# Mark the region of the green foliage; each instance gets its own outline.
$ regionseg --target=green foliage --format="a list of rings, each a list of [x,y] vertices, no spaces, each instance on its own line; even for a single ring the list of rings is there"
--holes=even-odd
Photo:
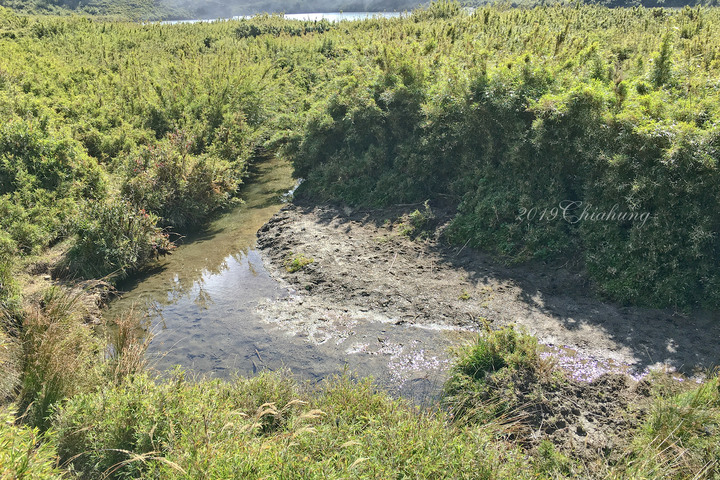
[[[434,225],[435,216],[427,200],[424,204],[423,211],[416,209],[407,216],[407,225],[403,224],[402,225],[400,234],[414,238],[420,236],[426,236]]]
[[[720,74],[714,52],[698,42],[713,42],[708,24],[720,21],[714,9],[654,10],[609,10],[596,7],[555,7],[528,10],[481,8],[471,14],[419,14],[377,33],[361,26],[350,32],[349,46],[360,37],[367,46],[347,60],[328,83],[331,96],[321,90],[307,109],[304,128],[289,144],[297,175],[306,179],[297,194],[324,200],[337,199],[353,204],[373,206],[432,200],[449,200],[458,206],[458,215],[446,231],[450,240],[495,252],[510,262],[573,256],[580,260],[600,294],[622,303],[681,308],[717,308],[720,258],[716,188],[719,182],[717,139],[720,100],[712,80]],[[673,34],[676,25],[682,25],[682,35]],[[441,3],[428,8],[445,10]]]
[[[186,231],[197,228],[207,221],[211,215],[219,209],[228,206],[240,180],[228,161],[213,157],[192,155],[193,141],[180,131],[169,135],[167,140],[141,149],[127,166],[121,190],[123,194],[136,208],[152,212],[160,216],[159,225],[166,227],[172,227],[180,231]]]
[[[15,412],[10,408],[2,406],[0,410],[0,478],[15,479],[29,478],[47,480],[59,480],[63,478],[61,470],[57,466],[57,460],[55,449],[37,429],[28,426],[16,425]]]
[[[0,369],[3,373],[0,377],[0,405],[6,400],[11,399],[19,383],[22,366],[22,350],[17,337],[22,318],[20,289],[15,278],[14,266],[10,255],[6,255],[0,250]]]
[[[513,391],[515,382],[522,383],[534,383],[530,379],[537,378],[544,370],[543,363],[539,357],[537,338],[523,332],[518,332],[511,327],[505,327],[496,331],[487,331],[479,337],[476,343],[465,347],[458,352],[458,357],[444,390],[443,402],[449,409],[453,419],[457,422],[470,424],[494,421],[503,416],[512,405],[517,392]]]
[[[412,19],[416,21],[443,19],[447,19],[455,17],[462,13],[462,7],[459,1],[453,0],[432,0],[426,7],[414,9],[412,13]]]
[[[701,478],[716,478],[720,471],[718,460],[720,456],[720,383],[716,377],[706,383],[691,390],[668,398],[659,397],[654,400],[649,417],[640,430],[633,447],[634,457],[630,463],[630,473],[648,478],[656,476],[676,479],[692,477]]]
[[[310,264],[314,262],[314,259],[305,255],[301,253],[296,255],[291,254],[286,260],[285,265],[286,270],[290,273],[294,273],[301,270]]]
[[[452,416],[423,414],[376,391],[372,384],[339,380],[320,392],[306,393],[284,377],[271,375],[233,382],[185,382],[179,372],[173,379],[155,382],[143,374],[137,337],[121,326],[108,353],[82,322],[83,309],[70,293],[54,291],[23,313],[13,273],[16,257],[36,253],[62,239],[75,239],[67,261],[72,271],[82,276],[127,275],[170,248],[163,226],[183,232],[200,227],[219,210],[231,204],[251,162],[277,153],[292,157],[297,175],[306,179],[297,194],[372,206],[429,201],[458,206],[458,214],[447,231],[452,240],[498,253],[511,261],[569,256],[581,259],[599,291],[620,302],[681,307],[720,306],[720,176],[718,169],[720,107],[717,27],[720,15],[716,9],[608,9],[580,5],[514,9],[484,6],[471,14],[445,1],[404,19],[375,19],[359,23],[289,22],[272,15],[250,20],[188,25],[145,25],[74,18],[34,18],[0,10],[0,285],[2,396],[22,381],[21,406],[31,424],[46,428],[54,417],[62,458],[92,477],[117,467],[114,477],[266,477],[275,475],[340,478],[435,477],[505,478],[572,475],[576,467],[547,445],[530,454],[498,442],[495,427],[483,424],[508,414],[516,382],[531,382],[544,372],[533,339],[509,329],[490,334],[464,353],[446,389]],[[626,463],[605,467],[629,478],[710,474],[717,456],[717,380],[695,392],[658,400]],[[433,226],[429,206],[407,216],[408,228],[423,229]],[[611,211],[615,206],[635,216],[602,222],[580,215]],[[312,259],[298,255],[288,268],[304,268]],[[564,201],[584,203],[566,212],[559,208]]]
[[[19,405],[27,423],[45,429],[49,426],[51,413],[60,401],[76,394],[94,389],[102,381],[100,376],[101,344],[83,320],[87,312],[78,292],[68,291],[60,287],[53,287],[44,293],[43,298],[25,314],[20,338],[24,351],[23,357],[22,386]]]
[[[45,18],[19,17],[3,9],[1,45],[6,54],[0,61],[0,249],[12,256],[35,254],[67,237],[79,238],[71,259],[75,272],[88,276],[132,271],[168,248],[152,227],[169,227],[181,234],[200,228],[220,210],[234,204],[239,186],[251,161],[271,154],[283,143],[283,134],[297,123],[288,104],[295,100],[296,87],[284,65],[274,63],[278,57],[286,57],[285,48],[238,39],[234,32],[239,22],[195,25],[144,25],[118,22],[103,23],[82,18]],[[325,58],[310,41],[304,72],[312,71],[311,62]],[[156,223],[132,221],[143,209]],[[119,238],[100,238],[117,232]]]
[[[68,232],[69,223],[75,214],[77,200],[82,197],[95,198],[104,194],[105,185],[102,173],[96,164],[84,154],[77,142],[49,129],[43,122],[30,122],[13,118],[0,129],[0,233],[0,249],[11,252],[36,253]]]
[[[13,34],[0,39],[9,54],[0,63],[2,132],[2,192],[0,196],[0,246],[14,255],[34,253],[74,233],[83,222],[79,199],[128,197],[134,208],[157,216],[159,227],[171,227],[180,234],[200,227],[219,210],[231,204],[250,162],[278,151],[293,158],[296,174],[307,179],[297,194],[374,206],[427,200],[456,204],[459,214],[446,232],[451,240],[494,252],[513,262],[576,256],[601,294],[624,303],[687,308],[720,305],[717,196],[711,192],[720,183],[717,164],[718,97],[712,85],[720,67],[711,48],[717,12],[708,8],[661,11],[552,7],[534,10],[480,9],[469,15],[450,3],[438,3],[409,19],[378,19],[339,26],[324,23],[290,22],[273,15],[235,22],[189,25],[104,24],[80,19],[21,18],[5,13],[2,27]],[[562,202],[583,202],[579,213],[620,211],[647,216],[646,220],[599,221],[566,217]]]
[[[671,81],[672,73],[671,44],[671,36],[667,33],[663,38],[660,51],[654,61],[653,68],[651,74],[651,81],[656,88],[659,88],[667,84]]]
[[[60,138],[40,122],[30,122],[14,119],[3,125],[0,131],[0,195],[27,189],[39,189],[66,192],[74,188],[73,182],[81,183],[84,188],[80,193],[84,195],[98,194],[102,187],[98,170],[82,154],[76,143],[67,138]]]
[[[477,342],[460,353],[458,361],[454,368],[457,375],[469,377],[476,381],[482,382],[486,375],[494,373],[503,368],[534,371],[539,363],[538,346],[537,339],[526,333],[519,332],[511,327],[505,327],[496,331],[489,331],[478,337]]]
[[[114,478],[262,478],[281,474],[294,477],[357,478],[389,478],[400,472],[417,478],[496,478],[511,475],[529,478],[515,452],[501,444],[489,444],[491,430],[461,431],[447,427],[443,415],[422,414],[412,407],[378,392],[370,382],[355,383],[345,378],[330,381],[316,391],[304,394],[283,374],[262,374],[252,379],[238,379],[232,382],[212,381],[189,382],[177,371],[173,378],[157,383],[141,375],[118,387],[106,388],[101,392],[77,396],[66,404],[55,420],[59,451],[63,459],[72,458],[74,469],[94,477],[115,467]]]
[[[268,35],[277,36],[283,34],[293,36],[299,36],[311,33],[323,33],[336,27],[335,25],[327,20],[290,22],[284,21],[281,15],[269,15],[265,14],[255,16],[250,19],[241,19],[235,31],[238,38],[253,38],[263,35]]]
[[[543,440],[538,447],[534,460],[535,465],[538,471],[548,476],[548,478],[559,478],[570,477],[572,474],[572,463],[570,459],[556,448],[553,443],[547,440]]]
[[[25,14],[39,15],[87,15],[100,16],[110,19],[141,20],[160,20],[169,19],[188,18],[193,14],[188,10],[155,0],[10,0],[0,0],[0,8],[6,7]]]
[[[158,218],[124,201],[111,201],[104,202],[92,202],[87,204],[81,221],[76,227],[78,239],[69,252],[67,265],[71,271],[87,278],[97,278],[107,276],[113,279],[120,279],[137,270],[154,258],[169,252],[173,248],[167,237],[157,225]]]

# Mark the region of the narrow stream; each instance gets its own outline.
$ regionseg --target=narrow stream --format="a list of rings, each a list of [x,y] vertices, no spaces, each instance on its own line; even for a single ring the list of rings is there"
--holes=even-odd
[[[294,187],[290,164],[275,158],[258,165],[242,195],[245,203],[216,221],[202,234],[186,240],[172,255],[165,258],[152,272],[120,287],[126,293],[109,306],[108,319],[130,310],[148,316],[154,336],[147,352],[150,366],[161,372],[178,365],[197,374],[228,378],[234,374],[251,375],[266,369],[289,368],[299,379],[313,382],[347,370],[359,376],[372,376],[392,393],[403,395],[422,402],[436,396],[442,385],[449,361],[448,347],[458,341],[451,332],[407,327],[362,320],[339,324],[334,330],[331,341],[317,342],[284,328],[282,323],[264,320],[258,311],[282,299],[293,301],[297,294],[271,277],[265,268],[260,252],[255,249],[257,230],[282,207],[283,196]]]

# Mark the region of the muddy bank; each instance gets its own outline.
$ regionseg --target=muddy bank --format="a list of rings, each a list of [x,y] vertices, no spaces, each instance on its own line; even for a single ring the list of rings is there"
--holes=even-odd
[[[396,326],[473,331],[489,323],[493,328],[511,324],[524,326],[559,359],[559,363],[580,379],[590,381],[607,372],[628,372],[637,377],[649,368],[671,368],[690,375],[720,363],[720,322],[715,314],[707,312],[685,316],[669,311],[626,307],[605,303],[595,297],[580,275],[566,269],[539,265],[508,268],[486,255],[467,248],[445,245],[434,233],[425,238],[410,239],[407,235],[408,215],[415,207],[376,211],[354,210],[344,207],[301,205],[287,205],[258,231],[258,245],[272,275],[283,280],[297,292],[289,298],[263,306],[267,319],[296,334],[304,335],[316,343],[338,341],[352,334],[353,325],[373,323]],[[289,262],[301,256],[311,262],[296,270]],[[382,347],[383,340],[381,336],[363,348],[371,350]],[[343,313],[348,319],[328,317]]]

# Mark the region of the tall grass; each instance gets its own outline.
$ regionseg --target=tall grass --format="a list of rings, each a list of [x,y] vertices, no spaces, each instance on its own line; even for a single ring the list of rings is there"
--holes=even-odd
[[[534,338],[510,329],[486,334],[480,342],[462,351],[453,376],[466,376],[466,383],[451,379],[448,384],[449,399],[463,397],[464,415],[458,415],[457,402],[449,402],[450,414],[440,410],[423,410],[402,400],[392,399],[367,379],[358,381],[347,376],[332,378],[317,386],[296,383],[288,371],[266,372],[252,378],[228,380],[187,379],[184,371],[177,369],[162,380],[132,369],[139,366],[134,360],[122,367],[124,354],[135,359],[136,331],[129,317],[120,320],[112,341],[119,354],[110,354],[112,368],[106,382],[57,403],[51,429],[44,438],[57,447],[58,461],[83,478],[383,478],[593,478],[716,478],[720,436],[720,383],[717,378],[690,390],[658,393],[633,442],[624,454],[614,460],[601,456],[591,460],[578,460],[547,441],[529,449],[507,435],[515,427],[508,413],[497,410],[497,398],[523,386],[530,376],[553,378],[548,366],[538,360]],[[47,311],[68,311],[61,300]],[[43,447],[48,459],[54,454],[49,447]],[[15,454],[6,447],[0,456]]]
[[[113,478],[391,478],[402,476],[417,478],[506,478],[510,475],[531,479],[517,451],[501,442],[493,442],[492,428],[462,431],[448,426],[442,413],[423,413],[405,402],[391,399],[368,382],[354,383],[346,377],[330,381],[317,390],[303,391],[284,371],[231,382],[213,381],[188,382],[178,373],[170,380],[156,382],[144,375],[137,376],[130,382],[95,393],[79,395],[66,404],[56,421],[59,450],[64,459],[72,459],[73,467],[93,478],[112,471]]]
[[[20,376],[22,350],[17,339],[18,330],[21,319],[19,289],[12,274],[12,266],[11,262],[0,257],[0,373],[0,404],[12,397],[18,384]]]
[[[149,331],[147,322],[138,321],[139,316],[131,309],[105,325],[107,347],[106,366],[108,374],[113,380],[115,384],[119,384],[126,378],[143,372],[147,366],[147,361],[145,353],[152,339],[152,335]]]
[[[36,304],[28,308],[24,316],[20,339],[23,349],[22,387],[19,400],[19,406],[29,424],[44,429],[50,426],[50,417],[55,406],[62,400],[84,391],[89,391],[101,383],[101,344],[84,321],[86,313],[80,294],[60,287],[53,287],[46,291]]]
[[[649,417],[638,433],[634,446],[634,457],[630,464],[629,472],[649,477],[680,479],[688,478],[707,479],[717,478],[720,474],[720,378],[716,376],[704,384],[688,391],[673,396],[656,398],[651,408]]]
[[[445,385],[443,403],[449,410],[454,421],[461,423],[479,423],[493,421],[498,421],[509,426],[519,420],[512,409],[517,406],[515,390],[521,388],[537,388],[538,381],[551,378],[552,365],[549,360],[541,359],[536,338],[523,331],[518,331],[511,327],[505,327],[496,331],[487,330],[477,338],[475,343],[462,347],[457,352],[458,356],[450,377]]]

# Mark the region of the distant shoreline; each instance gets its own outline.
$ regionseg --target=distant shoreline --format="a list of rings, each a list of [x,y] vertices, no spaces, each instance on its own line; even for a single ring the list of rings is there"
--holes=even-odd
[[[319,12],[297,13],[284,14],[280,13],[273,13],[268,15],[282,15],[285,20],[313,21],[327,20],[332,22],[343,21],[354,21],[368,19],[376,17],[391,18],[399,18],[409,15],[410,12],[383,12],[380,11],[376,12]],[[150,21],[142,22],[150,24],[189,24],[207,22],[213,22],[237,20],[249,19],[266,14],[259,13],[251,15],[241,15],[224,18],[191,19]]]

